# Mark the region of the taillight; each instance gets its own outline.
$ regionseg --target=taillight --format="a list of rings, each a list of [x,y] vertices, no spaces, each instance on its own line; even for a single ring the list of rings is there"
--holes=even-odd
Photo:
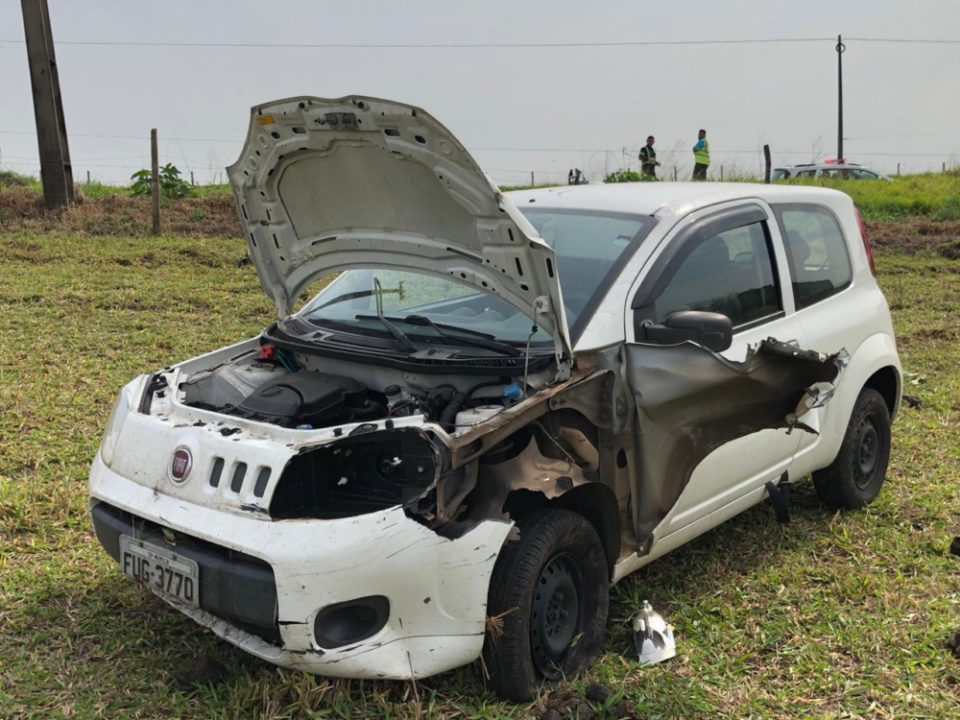
[[[855,208],[855,212],[859,227],[862,240],[870,269],[873,275],[876,276],[877,272],[871,244],[869,240],[867,229],[860,212],[859,209]]]

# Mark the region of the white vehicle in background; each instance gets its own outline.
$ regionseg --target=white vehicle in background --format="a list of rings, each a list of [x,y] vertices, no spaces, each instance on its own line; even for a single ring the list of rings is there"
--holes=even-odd
[[[363,678],[421,678],[484,658],[493,689],[509,699],[527,700],[539,685],[589,666],[602,650],[610,584],[811,473],[820,496],[834,508],[859,508],[878,495],[890,452],[890,424],[900,402],[901,372],[888,307],[877,284],[868,242],[849,196],[820,188],[700,183],[626,183],[500,193],[453,135],[423,110],[403,104],[356,96],[333,100],[301,97],[255,107],[241,158],[228,169],[246,239],[263,288],[276,303],[279,320],[257,337],[136,378],[120,392],[90,474],[91,510],[97,537],[125,573],[228,641],[271,663],[327,675]],[[334,273],[335,278],[297,313],[294,304],[311,282]]]
[[[844,162],[827,161],[819,163],[810,163],[774,168],[771,175],[772,181],[780,181],[797,178],[820,179],[885,180],[889,182],[892,178],[854,163]]]

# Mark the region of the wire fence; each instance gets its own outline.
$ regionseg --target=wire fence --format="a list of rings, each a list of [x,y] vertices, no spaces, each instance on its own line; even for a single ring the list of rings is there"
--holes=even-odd
[[[511,185],[564,184],[571,170],[580,169],[589,181],[598,182],[616,170],[639,170],[639,144],[614,148],[592,147],[528,147],[479,145],[468,148],[487,173],[498,183]],[[171,162],[196,184],[220,184],[226,181],[224,158],[239,154],[243,142],[234,139],[173,136],[165,139],[162,163]],[[151,164],[147,138],[131,134],[74,133],[69,137],[96,140],[116,140],[141,143],[146,151],[126,155],[82,156],[70,158],[76,182],[93,181],[115,184]],[[856,152],[856,141],[886,139],[897,136],[846,138],[853,150],[847,158],[881,173],[889,175],[940,172],[960,166],[960,155],[943,153],[891,151],[868,149]],[[763,149],[713,147],[709,177],[715,180],[730,180],[762,177],[764,170]],[[692,155],[684,142],[678,141],[667,148],[658,150],[659,176],[666,180],[685,180],[691,177],[693,165]],[[819,142],[806,149],[772,149],[774,167],[821,161],[827,155]],[[0,143],[0,167],[39,177],[41,165],[36,155],[4,154]],[[229,146],[217,151],[211,150],[205,160],[185,151],[183,144],[213,144]],[[34,135],[30,130],[0,130],[0,135]],[[518,162],[502,163],[504,155],[518,158]],[[917,135],[935,136],[950,133],[931,132]]]

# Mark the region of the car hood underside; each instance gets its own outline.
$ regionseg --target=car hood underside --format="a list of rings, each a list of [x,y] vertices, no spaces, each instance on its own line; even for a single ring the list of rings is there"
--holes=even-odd
[[[570,343],[553,250],[481,170],[458,140],[425,111],[405,104],[357,96],[336,99],[302,97],[272,102],[253,108],[248,134],[240,159],[228,169],[246,239],[262,285],[275,302],[280,318],[288,315],[307,284],[324,274],[357,267],[377,267],[428,272],[466,284],[507,301],[530,317],[554,338],[558,357],[570,358]]]

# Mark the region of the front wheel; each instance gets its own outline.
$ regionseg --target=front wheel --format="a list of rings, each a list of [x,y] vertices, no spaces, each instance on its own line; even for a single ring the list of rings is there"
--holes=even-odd
[[[567,510],[551,509],[538,512],[518,522],[520,540],[507,542],[497,560],[491,579],[487,609],[488,629],[483,651],[484,662],[494,690],[503,697],[516,702],[529,701],[542,683],[571,675],[593,663],[600,654],[608,610],[608,576],[606,559],[600,539],[591,524],[582,516]]]
[[[864,388],[857,399],[838,455],[830,466],[813,474],[816,491],[823,502],[832,508],[841,509],[860,509],[873,500],[877,496],[884,481],[891,447],[891,421],[887,406],[882,396],[873,388]]]

